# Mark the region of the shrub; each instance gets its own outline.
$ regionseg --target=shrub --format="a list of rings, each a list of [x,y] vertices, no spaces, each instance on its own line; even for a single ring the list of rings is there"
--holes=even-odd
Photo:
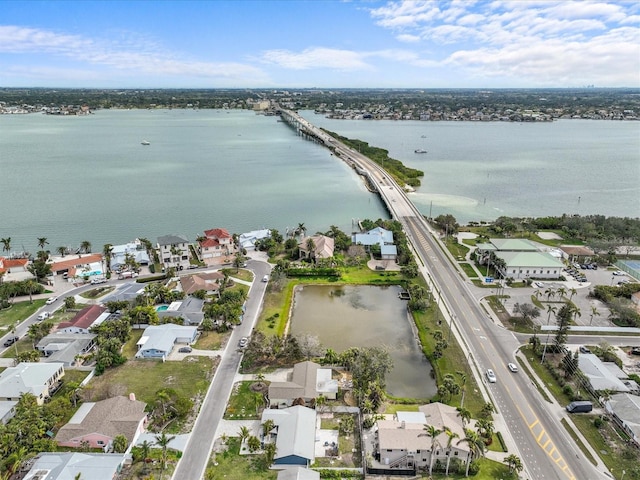
[[[603,421],[600,417],[596,417],[593,421],[593,423],[594,427],[599,429],[600,428],[602,427],[604,422]]]

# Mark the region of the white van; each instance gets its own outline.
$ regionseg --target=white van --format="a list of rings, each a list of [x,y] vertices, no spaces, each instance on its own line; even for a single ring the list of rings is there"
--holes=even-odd
[[[40,321],[46,320],[46,319],[50,318],[51,314],[48,312],[42,312],[37,316],[37,320]]]
[[[269,277],[268,275],[264,275],[262,279],[262,282],[267,283],[269,281]]]

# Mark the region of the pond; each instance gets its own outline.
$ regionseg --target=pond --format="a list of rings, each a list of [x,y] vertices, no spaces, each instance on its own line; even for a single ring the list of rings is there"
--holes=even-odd
[[[398,298],[402,288],[395,286],[312,286],[300,287],[295,294],[291,322],[291,335],[311,334],[318,337],[324,349],[331,348],[339,353],[351,347],[386,346],[394,362],[394,369],[386,376],[387,391],[391,396],[427,399],[435,395],[437,391],[435,381],[431,376],[431,366],[421,351],[416,334],[406,308],[407,302]]]

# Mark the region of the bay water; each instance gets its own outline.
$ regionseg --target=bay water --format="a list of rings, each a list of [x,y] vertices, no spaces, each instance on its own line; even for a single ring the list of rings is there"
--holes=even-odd
[[[100,110],[89,116],[0,115],[0,238],[11,237],[12,251],[36,251],[37,237],[47,237],[52,252],[59,246],[77,247],[81,241],[89,240],[97,251],[106,243],[118,244],[143,236],[155,242],[157,236],[180,232],[192,240],[204,230],[220,226],[234,233],[263,228],[277,228],[283,233],[303,222],[310,233],[327,230],[333,224],[348,232],[355,219],[388,217],[377,196],[368,192],[358,176],[325,148],[302,139],[291,128],[271,117],[240,110]],[[595,214],[640,217],[640,122],[571,120],[534,124],[507,123],[332,120],[308,111],[300,113],[314,124],[389,150],[390,156],[425,172],[421,187],[409,196],[426,215],[452,214],[461,222],[493,219],[500,215],[533,216],[569,214]],[[428,151],[427,155],[413,153],[418,147]]]

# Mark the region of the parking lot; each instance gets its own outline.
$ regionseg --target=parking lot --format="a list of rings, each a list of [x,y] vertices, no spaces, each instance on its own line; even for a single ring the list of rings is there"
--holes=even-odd
[[[595,285],[616,285],[620,282],[630,282],[635,280],[625,273],[618,270],[609,270],[601,267],[596,270],[590,269],[575,269],[578,275],[572,277],[568,272],[564,272],[567,281],[536,281],[530,288],[504,288],[504,294],[510,297],[505,301],[505,307],[509,312],[513,312],[513,308],[516,303],[532,303],[531,297],[537,289],[540,293],[538,298],[545,306],[548,299],[545,292],[550,289],[557,290],[561,287],[565,289],[565,298],[571,297],[571,301],[577,306],[581,315],[574,320],[578,326],[615,326],[608,319],[610,311],[603,303],[593,298],[588,297],[589,293]],[[541,325],[546,325],[548,316],[546,311],[541,311],[540,315],[535,321]],[[549,299],[551,303],[561,301],[557,295]],[[552,313],[550,324],[555,324],[555,318]],[[584,281],[580,281],[580,275],[584,275]],[[572,296],[572,288],[576,293]],[[615,276],[614,272],[621,272]]]

